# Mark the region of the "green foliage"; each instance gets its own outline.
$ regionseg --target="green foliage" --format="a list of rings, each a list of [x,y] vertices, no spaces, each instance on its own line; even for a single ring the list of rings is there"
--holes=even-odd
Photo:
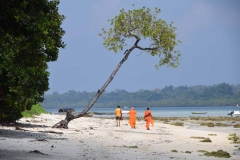
[[[4,0],[0,2],[0,63],[0,120],[8,120],[6,121],[21,119],[21,112],[25,110],[30,110],[33,104],[43,101],[44,92],[48,90],[48,79],[49,73],[47,70],[47,62],[56,61],[58,57],[58,52],[59,48],[64,48],[65,44],[61,41],[64,34],[64,32],[60,26],[64,18],[65,17],[58,13],[58,8],[59,0],[36,0],[32,1],[26,0],[16,0],[8,1]]]
[[[31,109],[32,110],[26,110],[22,112],[23,117],[34,117],[36,115],[40,115],[42,113],[49,113],[45,111],[40,104],[35,104],[37,105],[33,105]]]
[[[231,157],[229,153],[225,151],[221,150],[216,151],[208,152],[207,151],[203,154],[206,156],[212,156],[222,158],[230,158]]]
[[[121,104],[121,106],[127,106],[132,105],[136,107],[143,107],[147,106],[152,107],[158,107],[165,106],[163,107],[182,106],[230,106],[240,104],[240,97],[236,96],[240,90],[240,85],[234,85],[236,86],[225,84],[217,84],[219,85],[205,86],[190,86],[192,87],[183,86],[175,87],[171,86],[167,86],[162,89],[156,89],[151,91],[147,90],[140,90],[136,92],[128,92],[124,90],[116,90],[113,92],[104,92],[95,104],[95,107],[115,107]],[[45,95],[44,100],[42,104],[44,108],[74,108],[85,107],[94,95],[97,92],[79,92],[70,90],[66,93],[62,94],[54,93],[51,95]],[[225,91],[222,90],[222,86],[228,86]],[[208,93],[213,93],[218,96],[215,96]]]
[[[177,67],[179,64],[178,59],[179,61],[180,51],[173,49],[181,42],[178,40],[176,40],[176,27],[173,26],[173,23],[167,25],[166,21],[157,18],[158,14],[160,13],[160,9],[156,8],[153,12],[148,8],[144,7],[137,10],[130,10],[125,12],[123,8],[120,12],[120,14],[111,20],[109,20],[111,27],[107,32],[105,29],[102,29],[102,33],[98,35],[103,37],[104,41],[103,45],[109,50],[116,52],[123,50],[126,45],[127,47],[126,40],[128,38],[132,39],[133,38],[137,40],[131,49],[137,48],[146,52],[153,56],[156,56],[160,58],[159,63],[155,65],[157,69],[160,66],[165,65],[173,67]],[[138,42],[143,39],[150,44],[146,47],[139,47]]]

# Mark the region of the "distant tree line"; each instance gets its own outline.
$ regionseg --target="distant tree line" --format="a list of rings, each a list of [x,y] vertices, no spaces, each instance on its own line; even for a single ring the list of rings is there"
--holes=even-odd
[[[208,86],[196,85],[198,86],[178,86],[180,87],[167,86],[162,89],[146,90],[140,90],[136,92],[128,92],[124,90],[117,89],[111,92],[106,92],[102,94],[93,107],[115,107],[119,105],[123,107],[124,106],[147,107],[170,107],[177,106],[182,107],[201,106],[232,106],[240,103],[240,84],[236,85],[231,85],[224,83]],[[77,108],[86,107],[96,93],[97,92],[93,92],[79,91],[69,90],[67,93],[59,94],[56,92],[50,95],[45,95],[42,105],[45,108],[66,108],[70,107],[73,108]]]

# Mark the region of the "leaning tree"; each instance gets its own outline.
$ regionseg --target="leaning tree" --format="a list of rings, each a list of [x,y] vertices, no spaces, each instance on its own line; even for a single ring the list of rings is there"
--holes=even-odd
[[[104,42],[103,44],[107,49],[115,52],[116,53],[123,50],[126,45],[127,47],[126,40],[129,38],[134,39],[135,42],[129,49],[125,50],[123,59],[119,63],[108,79],[103,86],[99,89],[94,97],[87,107],[81,112],[77,114],[72,114],[71,112],[67,112],[65,119],[59,122],[52,127],[55,128],[63,128],[67,129],[70,121],[83,116],[87,113],[113,79],[115,75],[121,66],[127,59],[130,54],[134,49],[138,49],[147,53],[153,56],[159,57],[159,63],[155,65],[157,67],[165,65],[170,66],[175,68],[179,65],[179,61],[180,51],[174,49],[181,42],[178,40],[176,40],[176,27],[173,26],[173,23],[167,25],[166,21],[157,18],[158,14],[160,13],[160,9],[156,8],[153,12],[148,8],[144,7],[137,10],[130,10],[125,13],[124,9],[120,10],[120,14],[111,20],[109,20],[112,27],[107,31],[104,29],[102,29],[102,33],[98,35],[103,37]],[[145,40],[148,45],[145,47],[139,45],[140,40]]]

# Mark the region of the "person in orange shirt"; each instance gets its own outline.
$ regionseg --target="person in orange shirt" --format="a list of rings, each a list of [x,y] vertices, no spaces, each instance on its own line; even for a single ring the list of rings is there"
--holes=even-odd
[[[137,113],[134,109],[134,107],[132,107],[129,112],[128,115],[129,113],[129,123],[131,127],[131,128],[135,128],[136,126],[136,115]]]
[[[146,128],[148,131],[149,129],[150,131],[149,126],[152,120],[152,115],[148,107],[147,109],[144,113],[144,118],[146,122]]]
[[[117,127],[120,127],[120,121],[122,117],[122,112],[120,108],[120,106],[118,106],[115,111],[116,119]]]

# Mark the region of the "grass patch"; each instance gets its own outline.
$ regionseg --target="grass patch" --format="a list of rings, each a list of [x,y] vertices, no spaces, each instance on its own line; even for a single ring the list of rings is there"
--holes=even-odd
[[[49,112],[46,112],[40,104],[35,104],[37,105],[33,105],[31,109],[32,110],[26,110],[23,112],[22,113],[23,117],[28,118],[32,118],[36,116],[34,115],[41,115],[39,114],[43,113],[47,114]]]
[[[240,121],[240,117],[234,117],[224,116],[220,116],[218,117],[190,117],[191,120],[196,120],[209,121],[213,122],[214,121]]]
[[[219,151],[207,152],[205,152],[204,155],[207,156],[212,156],[222,158],[230,158],[231,157],[229,153],[225,151],[221,150],[217,150]]]
[[[206,122],[208,123],[201,123],[200,126],[215,127],[213,126],[215,125],[211,122]]]
[[[189,151],[184,152],[190,154],[193,152]]]
[[[175,150],[171,150],[171,152],[178,152],[178,151],[174,149]]]
[[[236,128],[240,128],[240,124],[237,124],[232,127]]]
[[[232,143],[236,144],[240,144],[240,138],[234,133],[232,134],[230,134],[228,138],[228,141],[229,139]]]
[[[163,122],[163,124],[169,124],[170,121],[166,119],[164,119]]]
[[[198,141],[201,142],[212,142],[210,138],[205,138],[205,139]]]
[[[128,146],[124,145],[121,147],[126,148],[138,148],[138,146]]]
[[[171,125],[180,126],[184,126],[184,123],[182,122],[174,122],[172,123],[171,124]]]
[[[220,127],[227,127],[229,125],[221,123],[216,123],[215,126]]]
[[[217,136],[217,134],[207,134],[210,136]]]

